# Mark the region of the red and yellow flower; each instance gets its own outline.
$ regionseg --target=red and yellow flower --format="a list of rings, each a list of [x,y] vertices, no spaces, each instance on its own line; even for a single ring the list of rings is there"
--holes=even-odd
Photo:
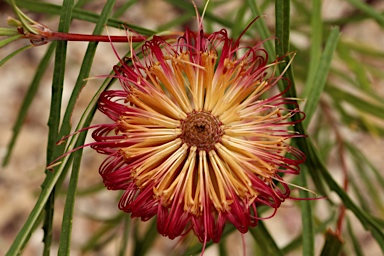
[[[135,217],[147,220],[157,215],[157,226],[159,233],[172,239],[186,233],[192,229],[201,242],[219,241],[226,223],[232,223],[242,234],[258,224],[257,205],[266,205],[276,209],[290,196],[290,189],[281,177],[282,173],[299,174],[299,166],[305,159],[303,153],[289,144],[291,138],[299,136],[288,128],[296,123],[290,119],[293,115],[302,115],[299,109],[287,109],[286,104],[298,105],[293,101],[284,97],[284,92],[271,94],[272,89],[281,77],[272,73],[278,61],[270,62],[261,42],[250,46],[243,45],[239,39],[235,40],[229,38],[225,29],[206,36],[201,29],[198,34],[186,29],[186,33],[172,43],[156,36],[145,42],[142,51],[144,56],[141,61],[133,52],[131,58],[114,69],[123,89],[106,91],[100,97],[98,109],[114,121],[110,124],[101,124],[93,133],[94,142],[92,148],[109,156],[100,167],[100,173],[108,190],[125,190],[119,202],[119,208]]]

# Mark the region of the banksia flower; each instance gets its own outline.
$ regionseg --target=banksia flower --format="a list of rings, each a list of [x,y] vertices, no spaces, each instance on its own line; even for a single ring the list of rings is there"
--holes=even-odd
[[[293,101],[284,97],[282,92],[271,96],[271,90],[282,77],[272,74],[278,61],[268,62],[268,56],[261,42],[248,46],[237,40],[230,39],[225,29],[208,35],[204,34],[200,23],[200,31],[196,33],[188,30],[179,39],[169,42],[156,35],[142,46],[143,60],[133,52],[131,58],[122,60],[122,65],[114,67],[115,75],[120,81],[122,89],[107,91],[100,96],[99,109],[112,120],[112,124],[101,124],[93,133],[94,142],[91,147],[109,157],[100,166],[100,173],[107,189],[124,191],[119,203],[120,209],[145,221],[157,215],[158,232],[172,239],[185,234],[192,229],[201,242],[219,241],[226,223],[231,223],[243,234],[256,225],[258,220],[257,205],[265,205],[277,209],[290,194],[290,189],[281,177],[282,173],[299,174],[299,165],[305,161],[304,153],[289,145],[290,138],[301,136],[288,129],[296,122],[290,120],[293,115],[304,115],[297,109],[287,109],[286,104],[298,105]]]

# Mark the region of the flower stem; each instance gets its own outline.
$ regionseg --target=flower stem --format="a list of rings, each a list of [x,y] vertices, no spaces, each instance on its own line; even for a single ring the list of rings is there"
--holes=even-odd
[[[130,37],[126,36],[116,36],[94,35],[80,34],[68,33],[56,32],[52,32],[52,36],[48,39],[51,41],[78,41],[99,42],[140,42],[144,41],[147,37],[139,36],[134,36]]]
[[[37,45],[42,45],[52,41],[73,41],[96,42],[114,42],[118,43],[120,42],[124,43],[133,42],[143,42],[149,38],[146,36],[131,36],[127,35],[123,36],[96,35],[87,34],[65,33],[52,31],[45,27],[43,30],[38,30],[38,34],[35,34],[27,32],[25,33],[23,29],[20,29],[18,33],[22,34],[24,39],[30,39],[32,44]],[[179,33],[173,33],[168,35],[158,36],[163,40],[175,39],[179,37]]]

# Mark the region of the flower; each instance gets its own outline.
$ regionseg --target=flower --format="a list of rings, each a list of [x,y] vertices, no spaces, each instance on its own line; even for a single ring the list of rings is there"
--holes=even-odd
[[[294,101],[283,97],[284,92],[266,96],[282,77],[274,77],[273,69],[279,61],[268,63],[268,56],[262,41],[252,46],[244,46],[240,40],[241,36],[236,40],[230,39],[225,29],[206,35],[201,28],[198,34],[187,29],[184,35],[172,42],[166,41],[156,35],[142,46],[143,60],[132,52],[132,58],[122,60],[122,65],[113,67],[123,89],[103,92],[99,101],[99,110],[109,117],[114,123],[100,125],[93,133],[94,142],[92,147],[109,157],[101,164],[100,173],[106,187],[113,190],[125,190],[119,202],[120,209],[145,221],[157,215],[158,232],[172,239],[185,234],[192,229],[201,242],[219,241],[226,223],[232,223],[242,234],[258,224],[257,205],[265,205],[277,209],[290,194],[290,190],[280,173],[299,174],[299,165],[305,161],[304,153],[289,145],[290,138],[302,136],[289,130],[289,126],[301,121],[289,121],[296,114],[303,116]],[[288,109],[285,104],[294,104],[296,109]]]

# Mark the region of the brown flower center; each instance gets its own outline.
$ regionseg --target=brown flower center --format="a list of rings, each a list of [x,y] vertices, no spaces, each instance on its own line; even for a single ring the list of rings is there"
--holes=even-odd
[[[196,146],[198,150],[202,150],[209,151],[213,149],[215,144],[220,141],[222,136],[224,133],[221,127],[221,123],[216,117],[212,115],[208,112],[200,111],[193,111],[187,115],[187,118],[182,121],[181,126],[182,133],[180,137],[188,146]]]

